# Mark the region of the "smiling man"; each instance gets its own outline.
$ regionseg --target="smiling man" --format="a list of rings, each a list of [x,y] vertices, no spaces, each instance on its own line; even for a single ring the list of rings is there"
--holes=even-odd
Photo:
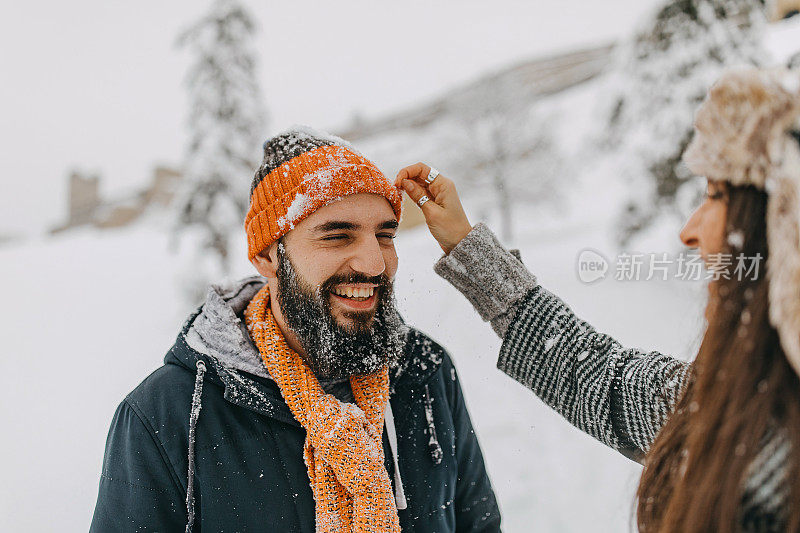
[[[259,275],[224,286],[211,286],[205,304],[189,317],[163,365],[127,396],[115,413],[108,439],[92,531],[265,531],[296,532],[499,531],[500,515],[450,356],[430,338],[403,323],[394,305],[393,284],[398,262],[394,241],[401,209],[401,195],[373,164],[340,139],[300,127],[272,138],[264,144],[264,160],[251,186],[251,205],[245,222],[249,257]]]

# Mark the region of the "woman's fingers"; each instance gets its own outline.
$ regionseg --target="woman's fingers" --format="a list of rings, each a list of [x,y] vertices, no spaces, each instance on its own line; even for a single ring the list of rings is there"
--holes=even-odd
[[[431,171],[431,167],[421,162],[401,169],[394,184],[399,187],[403,187],[403,182],[409,180],[417,183],[424,189],[429,197],[436,200],[441,205],[443,205],[440,195],[447,190],[447,185],[453,182],[440,174],[429,184],[426,180]]]
[[[402,187],[413,201],[418,205],[420,200],[426,195],[430,199],[420,206],[427,220],[434,214],[433,211],[439,207],[429,191],[426,190],[416,182],[409,179],[405,179],[402,184]]]
[[[422,209],[426,222],[431,233],[447,254],[472,230],[462,206],[454,183],[442,175],[438,175],[430,185],[425,181],[432,167],[420,162],[402,169],[398,174],[395,184],[403,188],[412,200],[419,205],[420,199],[424,196],[428,196],[429,200],[423,204]]]
[[[412,180],[416,182],[435,196],[439,195],[442,189],[441,185],[445,182],[446,178],[440,174],[430,184],[426,181],[432,169],[430,166],[420,162],[401,169],[395,181],[395,186],[402,187],[403,180]]]
[[[423,163],[419,162],[412,165],[410,165],[400,170],[395,181],[395,185],[399,187],[402,186],[402,180],[407,179],[422,181],[427,177],[431,167]]]

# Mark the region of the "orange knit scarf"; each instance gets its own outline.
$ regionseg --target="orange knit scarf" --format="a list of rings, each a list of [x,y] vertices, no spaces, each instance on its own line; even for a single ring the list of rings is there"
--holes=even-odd
[[[382,434],[385,408],[389,395],[388,367],[369,375],[350,377],[350,383],[357,406],[341,402],[323,390],[315,376],[301,356],[289,347],[277,325],[271,312],[268,285],[265,285],[250,302],[245,312],[246,325],[270,374],[277,383],[284,398],[295,417],[307,431],[304,454],[315,502],[317,532],[400,532],[399,519],[390,481],[383,462]]]

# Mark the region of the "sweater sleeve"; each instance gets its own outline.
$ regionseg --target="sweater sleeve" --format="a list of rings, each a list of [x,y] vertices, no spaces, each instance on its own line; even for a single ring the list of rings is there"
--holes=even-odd
[[[496,237],[485,224],[479,223],[473,229],[450,253],[442,257],[434,266],[435,272],[445,279],[461,292],[472,304],[483,320],[489,321],[497,334],[503,337],[512,319],[515,306],[536,284],[536,278],[525,268],[518,255],[508,251],[500,244]]]
[[[497,365],[500,370],[527,387],[576,427],[632,459],[640,460],[675,407],[689,378],[690,364],[659,353],[626,348],[610,336],[597,331],[590,325],[577,317],[563,301],[541,287],[536,287],[520,304],[504,339]]]
[[[435,265],[435,271],[462,292],[485,320],[491,321],[493,328],[504,340],[497,365],[500,370],[527,387],[576,427],[630,458],[640,460],[675,407],[689,377],[690,364],[659,353],[624,348],[614,338],[596,331],[590,324],[579,319],[563,301],[537,284],[536,279],[513,254],[505,250],[486,226],[480,224],[446,256]]]
[[[179,485],[177,476],[152,431],[127,401],[123,401],[115,413],[107,441],[97,501],[90,530],[94,533],[137,531],[184,531],[186,522],[185,491]]]

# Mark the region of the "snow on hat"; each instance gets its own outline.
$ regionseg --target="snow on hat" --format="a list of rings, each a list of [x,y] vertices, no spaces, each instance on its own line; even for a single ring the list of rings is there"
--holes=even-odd
[[[769,282],[770,320],[778,332],[784,353],[799,376],[800,369],[800,133],[800,72],[780,68],[770,69],[750,68],[726,72],[712,87],[696,115],[694,137],[682,158],[693,173],[715,180],[726,181],[735,186],[752,185],[767,192],[767,241],[769,256],[766,268]]]
[[[251,202],[245,221],[248,243],[248,257],[252,259],[313,212],[345,196],[361,193],[371,193],[386,197],[398,219],[401,215],[402,194],[382,173],[375,164],[367,159],[343,139],[306,127],[296,126],[267,140],[264,144],[264,157],[252,183],[250,196]]]

